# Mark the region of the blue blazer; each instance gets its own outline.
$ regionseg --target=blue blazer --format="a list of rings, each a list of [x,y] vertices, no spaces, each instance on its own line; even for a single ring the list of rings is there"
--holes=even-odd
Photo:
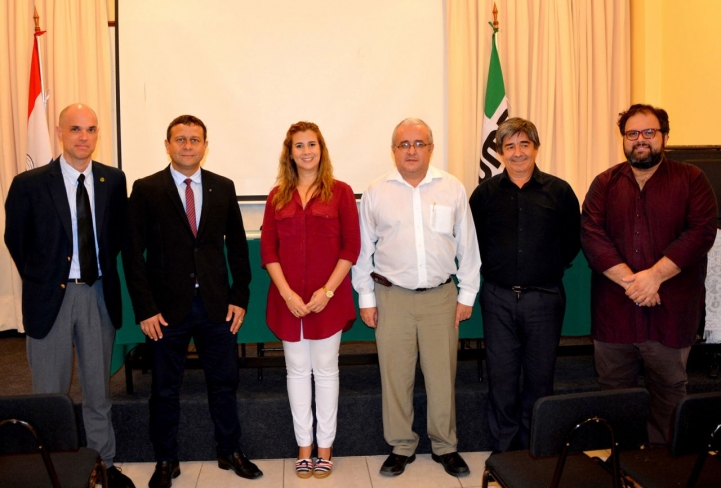
[[[55,159],[47,165],[17,175],[11,184],[5,204],[6,220],[4,239],[22,279],[22,304],[23,322],[27,335],[33,338],[40,339],[46,336],[52,328],[62,303],[67,285],[73,250],[71,214],[59,159]],[[95,207],[95,225],[99,249],[98,258],[102,274],[102,283],[107,311],[116,330],[122,326],[122,311],[117,259],[121,246],[127,202],[126,178],[123,172],[92,160]]]

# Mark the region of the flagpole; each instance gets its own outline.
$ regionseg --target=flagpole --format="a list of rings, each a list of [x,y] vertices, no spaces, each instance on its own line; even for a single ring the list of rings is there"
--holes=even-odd
[[[34,41],[37,43],[39,66],[40,74],[41,90],[41,94],[46,114],[47,112],[47,102],[48,98],[45,90],[44,83],[43,67],[42,56],[38,37],[44,34],[47,31],[42,31],[39,25],[39,15],[35,6],[33,18],[35,25]]]
[[[479,165],[478,181],[480,183],[502,171],[502,164],[495,145],[495,135],[499,125],[509,117],[509,103],[505,91],[505,86],[497,48],[497,36],[499,29],[498,10],[494,1],[492,13],[494,22],[487,22],[493,29],[491,40],[491,49],[487,82],[485,93],[484,114],[481,138],[481,154]]]

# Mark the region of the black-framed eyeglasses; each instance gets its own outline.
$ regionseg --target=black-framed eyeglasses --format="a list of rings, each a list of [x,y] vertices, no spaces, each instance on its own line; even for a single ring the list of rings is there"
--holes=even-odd
[[[412,142],[408,141],[403,141],[394,147],[398,149],[406,151],[410,149],[412,145],[416,150],[420,150],[430,145],[422,141],[416,141]]]
[[[641,134],[644,139],[653,139],[657,132],[661,132],[661,129],[648,128],[640,131],[638,130],[634,130],[626,131],[624,135],[628,140],[633,141],[638,139]]]

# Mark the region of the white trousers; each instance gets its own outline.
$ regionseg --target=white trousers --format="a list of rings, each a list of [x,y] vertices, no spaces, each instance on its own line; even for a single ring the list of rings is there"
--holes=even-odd
[[[339,385],[338,357],[342,331],[328,338],[320,340],[308,340],[303,337],[301,325],[301,338],[299,342],[291,342],[283,341],[284,352],[287,372],[287,386],[295,433],[298,446],[308,446],[313,444],[313,432],[312,393],[311,374],[314,378],[316,416],[317,420],[316,435],[317,446],[323,448],[332,447],[336,435]]]

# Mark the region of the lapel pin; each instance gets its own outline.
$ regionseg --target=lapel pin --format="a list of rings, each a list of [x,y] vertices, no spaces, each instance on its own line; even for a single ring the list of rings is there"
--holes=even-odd
[[[100,177],[100,182],[105,182],[105,178],[104,177]]]

